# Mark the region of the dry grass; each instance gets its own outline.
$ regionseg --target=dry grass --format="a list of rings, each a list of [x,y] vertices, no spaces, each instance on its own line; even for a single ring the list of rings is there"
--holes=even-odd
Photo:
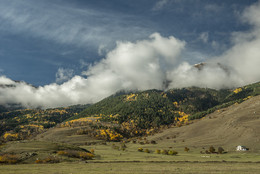
[[[260,150],[260,126],[260,96],[256,96],[240,104],[234,105],[224,109],[219,110],[192,124],[178,128],[172,128],[165,130],[161,133],[156,134],[147,138],[150,140],[154,140],[158,142],[169,144],[173,142],[175,147],[207,147],[212,145],[216,147],[223,146],[226,150],[230,151],[234,151],[237,145],[243,145],[249,147],[250,151],[259,152]]]
[[[217,173],[240,174],[249,174],[258,173],[260,169],[260,165],[253,163],[166,163],[168,162],[160,163],[142,163],[133,162],[129,163],[66,163],[52,164],[16,165],[10,165],[0,166],[1,173],[6,174],[13,173],[22,174],[29,173],[33,174],[35,173],[39,174],[44,173],[52,174],[56,173],[70,174],[75,173],[79,174],[88,173],[102,174],[107,173],[126,173],[130,174],[145,173],[180,173],[184,174],[189,173],[194,173],[207,174],[212,173],[219,174]]]

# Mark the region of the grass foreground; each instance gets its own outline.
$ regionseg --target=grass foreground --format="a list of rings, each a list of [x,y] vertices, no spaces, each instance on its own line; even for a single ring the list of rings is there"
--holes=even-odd
[[[16,173],[26,174],[31,173],[31,174],[38,173],[36,174],[46,173],[50,174],[54,173],[56,174],[60,173],[69,174],[93,173],[97,174],[102,173],[127,173],[131,174],[140,173],[180,173],[184,174],[189,173],[198,173],[202,174],[215,173],[241,174],[250,173],[258,173],[260,170],[260,163],[225,163],[223,162],[219,163],[199,162],[201,163],[181,162],[173,162],[175,163],[167,162],[159,162],[154,163],[150,162],[125,162],[103,163],[85,163],[70,163],[48,164],[30,164],[8,165],[4,165],[0,166],[0,171],[7,174]]]

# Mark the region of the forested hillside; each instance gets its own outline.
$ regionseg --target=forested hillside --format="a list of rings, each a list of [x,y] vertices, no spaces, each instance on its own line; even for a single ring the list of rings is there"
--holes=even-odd
[[[191,120],[200,118],[217,110],[231,105],[236,103],[240,103],[256,95],[260,95],[260,82],[250,85],[235,89],[216,90],[212,89],[194,87],[178,89],[171,89],[167,91],[153,90],[134,92],[124,92],[118,93],[92,105],[78,105],[69,107],[43,110],[39,109],[29,109],[6,112],[0,114],[0,133],[4,141],[8,140],[23,139],[28,138],[60,123],[63,127],[70,126],[87,126],[89,129],[82,129],[78,134],[87,133],[94,137],[101,137],[105,139],[113,139],[118,140],[118,138],[137,136],[150,134],[155,132],[163,126],[182,126],[190,123]]]
[[[3,141],[8,140],[14,140],[25,139],[33,136],[44,131],[44,130],[54,126],[75,115],[76,115],[88,106],[89,105],[77,105],[73,106],[64,108],[57,108],[44,110],[38,109],[26,109],[0,113],[0,135],[2,135],[2,139]]]
[[[176,117],[180,117],[180,111],[191,116],[198,113],[212,109],[212,110],[230,105],[237,102],[239,103],[253,96],[260,94],[260,83],[254,84],[232,90],[227,89],[225,90],[218,90],[203,88],[199,88],[195,87],[178,89],[173,89],[166,91],[152,90],[111,96],[89,107],[76,116],[69,119],[72,119],[84,117],[103,115],[103,117],[107,115],[118,115],[116,120],[120,123],[132,119],[138,121],[138,126],[146,128],[150,126],[155,126],[172,123],[172,120]]]

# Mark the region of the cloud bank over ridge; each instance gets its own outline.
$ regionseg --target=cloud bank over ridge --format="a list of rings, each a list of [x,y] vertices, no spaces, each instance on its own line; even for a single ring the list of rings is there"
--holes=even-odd
[[[0,104],[13,103],[21,103],[23,106],[31,108],[40,106],[46,108],[51,107],[66,106],[76,104],[94,103],[121,90],[138,90],[157,89],[178,88],[192,86],[205,87],[218,89],[235,87],[259,81],[260,77],[259,66],[260,68],[260,22],[258,17],[260,16],[260,3],[256,3],[245,10],[243,14],[242,19],[248,22],[252,27],[250,31],[242,33],[240,32],[234,33],[232,38],[233,46],[219,57],[214,57],[198,68],[182,60],[182,54],[185,50],[186,42],[178,39],[173,36],[168,37],[164,37],[157,33],[152,34],[148,39],[134,42],[117,42],[116,48],[108,52],[104,59],[89,66],[87,70],[82,72],[82,76],[75,76],[60,85],[55,83],[35,88],[23,82],[18,83],[4,76],[0,76]],[[72,72],[65,74],[60,70],[57,81],[61,81],[71,76]]]
[[[137,41],[136,43],[128,42],[118,42],[116,48],[108,53],[107,57],[93,65],[89,66],[88,70],[82,73],[82,76],[76,76],[60,85],[55,83],[35,88],[23,82],[17,83],[6,77],[2,76],[0,80],[0,84],[11,85],[14,86],[8,88],[4,87],[0,88],[1,99],[2,99],[0,104],[16,102],[20,103],[26,107],[35,107],[42,106],[46,108],[49,107],[65,106],[79,103],[82,104],[96,102],[120,90],[135,90],[158,89],[164,89],[164,84],[167,79],[167,73],[177,62],[181,52],[184,48],[185,42],[179,40],[171,36],[168,38],[163,37],[157,33],[153,33],[148,40]],[[59,76],[59,80],[64,77],[63,73],[58,72]],[[86,78],[82,77],[87,76]]]

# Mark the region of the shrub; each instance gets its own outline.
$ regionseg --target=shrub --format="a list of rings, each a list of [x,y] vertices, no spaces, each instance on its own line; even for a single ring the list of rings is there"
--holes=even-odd
[[[121,148],[122,151],[125,151],[127,149],[125,148]]]
[[[212,146],[210,146],[209,151],[210,153],[214,153],[215,152],[215,148]]]
[[[35,162],[35,163],[39,164],[37,163],[42,163],[42,160],[37,159]]]
[[[79,152],[79,157],[86,160],[89,160],[94,158],[94,155],[92,153],[84,152]]]
[[[60,159],[54,156],[50,156],[46,157],[44,160],[43,159],[44,163],[59,163],[60,161]]]
[[[168,155],[177,155],[178,153],[178,152],[173,150],[169,150],[168,153]]]
[[[14,164],[18,162],[19,162],[19,156],[12,154],[3,154],[1,155],[0,156],[0,163],[5,163]]]
[[[156,144],[156,141],[152,140],[151,139],[151,144]]]
[[[80,152],[71,150],[67,150],[65,151],[58,151],[57,153],[60,155],[66,156],[70,157],[77,158],[79,157],[79,153]]]
[[[145,149],[144,152],[149,153],[150,153],[150,150],[149,149]]]
[[[155,152],[156,154],[160,154],[162,152],[158,149],[156,149]]]
[[[43,160],[39,159],[38,159],[34,162],[38,164],[41,163],[59,163],[60,162],[60,158],[53,156],[49,156],[44,159]]]
[[[168,155],[168,150],[161,150],[160,153],[163,154]]]
[[[58,151],[57,154],[60,155],[67,155],[67,152],[65,151]]]
[[[140,152],[143,152],[143,148],[138,148],[139,153]]]
[[[74,158],[81,158],[87,160],[92,159],[94,158],[94,154],[88,152],[84,152],[78,151],[69,150],[67,151],[58,151],[57,154],[60,155],[66,156]]]
[[[188,152],[190,150],[187,146],[186,148],[185,146],[184,151]]]
[[[224,150],[222,147],[218,147],[218,153],[221,154],[225,151]]]
[[[95,151],[96,150],[92,149],[90,151],[93,155]]]

